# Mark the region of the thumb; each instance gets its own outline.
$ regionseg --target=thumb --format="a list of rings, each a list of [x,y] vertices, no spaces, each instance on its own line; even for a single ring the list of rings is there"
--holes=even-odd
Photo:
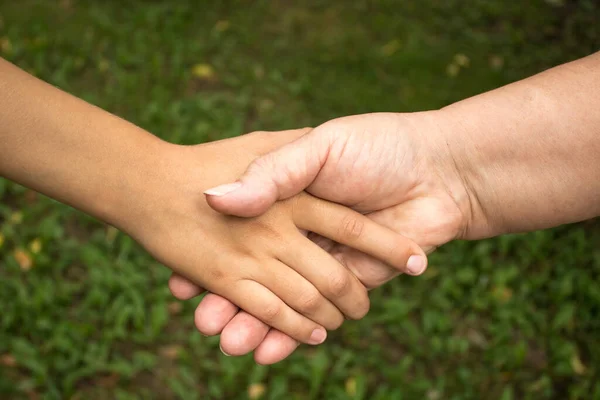
[[[261,215],[278,200],[286,199],[299,193],[309,186],[315,179],[327,159],[331,143],[330,135],[317,134],[314,130],[300,138],[253,161],[238,181],[209,189],[204,192],[208,203],[213,209],[221,213],[243,217],[251,217]]]

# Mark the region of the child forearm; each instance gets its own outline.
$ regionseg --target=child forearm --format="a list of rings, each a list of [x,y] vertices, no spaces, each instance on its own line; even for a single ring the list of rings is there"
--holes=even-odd
[[[131,209],[131,197],[143,195],[152,181],[159,182],[162,169],[158,166],[166,159],[160,154],[167,147],[165,142],[135,126],[113,115],[72,96],[26,73],[0,58],[0,175],[38,191],[110,223],[119,224],[121,210]]]

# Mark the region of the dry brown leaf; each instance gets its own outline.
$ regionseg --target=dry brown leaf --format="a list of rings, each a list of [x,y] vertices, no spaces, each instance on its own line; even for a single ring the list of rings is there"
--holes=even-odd
[[[215,26],[214,29],[216,32],[223,32],[229,29],[230,25],[230,22],[226,20],[220,20],[222,21],[218,21]]]
[[[585,366],[582,362],[577,354],[574,354],[571,358],[570,363],[573,370],[576,374],[581,375],[585,374],[587,370]]]
[[[461,67],[465,68],[469,66],[470,65],[470,61],[469,57],[464,54],[460,53],[459,53],[454,56],[454,63]]]
[[[30,251],[34,254],[38,254],[41,252],[42,248],[42,243],[40,239],[39,238],[36,238],[30,243],[29,247]]]
[[[108,243],[113,243],[118,233],[118,230],[115,228],[111,226],[108,226],[106,230],[106,239]]]
[[[252,383],[248,388],[248,395],[250,399],[258,399],[262,397],[266,391],[266,387],[264,384],[260,383]]]
[[[273,100],[269,99],[261,99],[257,104],[257,108],[258,108],[260,112],[268,112],[272,110],[275,106],[275,102]]]
[[[506,287],[495,287],[492,291],[493,296],[500,301],[504,303],[509,301],[512,298],[513,294],[512,290]]]
[[[398,39],[394,39],[382,46],[381,51],[383,55],[388,57],[392,55],[398,51],[401,47],[401,43]]]
[[[21,223],[23,219],[23,213],[19,211],[16,211],[10,215],[10,222],[16,225]]]
[[[61,8],[65,9],[69,9],[71,8],[73,4],[72,5],[72,0],[60,0],[59,4]]]
[[[173,315],[177,315],[178,314],[182,311],[183,307],[182,303],[180,302],[175,301],[168,304],[168,310],[169,314]]]
[[[3,53],[8,54],[12,52],[12,45],[10,41],[7,37],[3,37],[1,38],[0,39],[0,51]]]
[[[169,359],[176,359],[178,356],[182,348],[182,346],[177,344],[171,344],[173,345],[168,345],[161,348],[159,351],[162,356]]]
[[[33,264],[31,257],[27,253],[27,252],[21,249],[16,249],[13,254],[14,257],[17,262],[22,270],[24,271],[28,271],[32,268]]]
[[[471,328],[469,328],[466,335],[469,342],[480,348],[484,349],[488,347],[488,342],[484,335],[482,333],[475,329]]]
[[[447,66],[446,71],[447,75],[451,77],[455,77],[459,74],[460,70],[460,66],[454,63],[452,63]]]
[[[355,377],[351,377],[346,380],[345,385],[345,390],[347,394],[351,397],[352,397],[356,396],[357,390],[357,382]]]
[[[105,72],[109,70],[110,65],[109,61],[105,59],[101,59],[98,63],[98,70],[101,72]]]
[[[200,63],[202,64],[197,64],[193,67],[192,71],[193,75],[201,79],[210,80],[214,78],[215,74],[214,70],[212,66],[208,64],[204,64]]]
[[[491,68],[494,70],[501,70],[504,64],[504,59],[500,56],[496,55],[492,55],[489,59],[489,63]]]
[[[17,363],[16,364],[16,360],[14,356],[10,354],[2,354],[4,355],[0,356],[0,365],[2,365],[8,367],[15,367]]]
[[[105,387],[111,388],[115,387],[118,383],[120,379],[119,375],[115,373],[111,373],[109,374],[104,376],[98,377],[97,382],[100,386]]]
[[[41,398],[40,394],[34,391],[34,390],[30,390],[26,392],[27,395],[29,400],[38,400]]]

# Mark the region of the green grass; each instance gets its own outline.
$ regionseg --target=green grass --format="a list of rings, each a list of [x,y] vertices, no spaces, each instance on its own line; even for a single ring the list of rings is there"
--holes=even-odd
[[[168,271],[145,254],[131,239],[75,211],[0,179],[0,399],[242,399],[262,386],[264,399],[600,399],[600,225],[594,221],[526,235],[514,235],[476,243],[458,242],[446,246],[431,256],[431,268],[422,278],[402,277],[372,293],[372,312],[362,321],[348,323],[319,348],[302,348],[288,360],[271,367],[255,366],[251,357],[227,358],[219,352],[217,338],[204,338],[193,327],[193,310],[198,300],[181,303],[171,298],[166,285]],[[374,111],[413,111],[439,107],[600,49],[600,8],[594,0],[509,2],[500,0],[310,1],[146,1],[24,0],[0,3],[0,55],[49,82],[128,119],[166,139],[177,143],[198,143],[261,129],[275,130],[314,125],[337,116]],[[194,67],[210,65],[209,78],[194,75]]]

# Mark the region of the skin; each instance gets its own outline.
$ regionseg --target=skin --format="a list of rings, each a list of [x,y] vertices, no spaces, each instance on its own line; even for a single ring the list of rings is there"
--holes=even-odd
[[[347,193],[353,206],[362,212],[367,211],[370,203],[376,203],[377,211],[372,210],[368,217],[416,240],[426,252],[430,252],[439,246],[458,237],[463,229],[463,210],[440,178],[438,162],[446,157],[441,153],[434,153],[419,140],[418,132],[433,132],[438,128],[427,115],[413,114],[371,114],[334,120],[314,129],[310,133],[291,145],[284,147],[281,151],[302,149],[303,142],[311,145],[312,137],[342,139],[330,148],[329,157],[344,151],[345,159],[333,164],[330,170],[322,169],[315,183],[322,182],[322,189],[330,191],[334,197]],[[221,297],[211,293],[205,296],[196,311],[195,318],[196,326],[205,335],[221,334],[221,349],[228,355],[242,355],[254,350],[255,361],[262,364],[272,364],[288,356],[298,346],[298,342],[260,322]],[[321,237],[311,238],[348,268],[369,288],[377,287],[400,274],[397,269],[364,254],[336,244]],[[173,294],[180,299],[188,299],[198,294],[203,290],[174,274],[170,281],[170,287]],[[397,171],[406,171],[401,180],[391,184],[387,178]],[[365,149],[371,151],[368,157],[363,157],[364,164],[354,162]],[[353,177],[352,181],[336,179],[337,171],[344,169],[343,177]],[[399,151],[393,155],[383,153],[393,147]],[[372,130],[374,123],[379,123],[380,134]],[[293,155],[286,154],[284,161],[294,160]],[[279,167],[264,165],[265,170]],[[372,146],[365,146],[364,142],[369,142]],[[350,186],[350,190],[344,190],[344,186]],[[337,197],[334,201],[344,201]]]
[[[426,256],[415,243],[353,210],[315,197],[303,192],[279,202],[261,215],[250,219],[219,214],[209,207],[203,192],[221,182],[234,179],[257,157],[304,134],[302,130],[278,134],[262,133],[196,146],[180,146],[167,143],[129,123],[69,95],[29,75],[6,61],[0,60],[0,175],[75,207],[128,233],[152,255],[180,276],[227,299],[264,323],[274,327],[300,342],[317,345],[326,339],[326,329],[338,328],[345,318],[362,318],[370,306],[364,285],[333,257],[306,237],[309,231],[356,248],[404,271],[417,259],[421,273],[426,265]]]
[[[600,52],[552,69],[529,78],[457,103],[440,110],[411,114],[375,114],[347,117],[327,122],[296,141],[254,161],[237,182],[236,189],[230,192],[217,188],[208,199],[209,206],[226,214],[244,216],[259,215],[278,199],[284,199],[304,189],[316,196],[351,206],[362,212],[370,212],[370,218],[414,240],[429,252],[453,239],[475,240],[510,233],[531,231],[597,217],[600,211]],[[268,364],[285,359],[297,346],[297,342],[246,314],[219,296],[207,295],[196,309],[196,325],[205,334],[221,334],[222,349],[229,354],[239,355],[254,350],[257,363]],[[317,240],[369,287],[375,287],[398,273],[380,261],[324,240]],[[174,296],[188,299],[203,290],[178,276],[173,276],[170,286]]]

